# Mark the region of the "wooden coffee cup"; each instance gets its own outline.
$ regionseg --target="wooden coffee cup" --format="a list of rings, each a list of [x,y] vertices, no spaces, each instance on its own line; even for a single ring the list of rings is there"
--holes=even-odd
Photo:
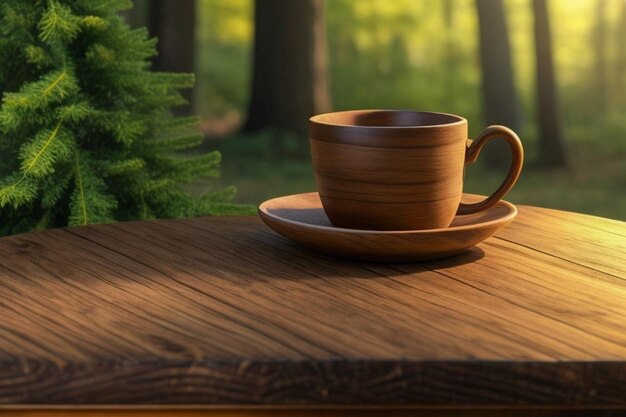
[[[322,114],[310,118],[310,143],[314,170],[319,194],[326,214],[335,226],[345,228],[375,230],[407,230],[447,228],[457,214],[469,214],[492,207],[512,188],[519,176],[523,162],[523,149],[520,139],[513,131],[503,126],[490,126],[473,142],[468,139],[468,121],[460,116],[442,113],[388,110],[358,110]],[[464,165],[474,163],[483,145],[495,138],[502,138],[511,146],[512,164],[503,184],[490,196],[477,204],[464,204],[460,202],[463,188]]]

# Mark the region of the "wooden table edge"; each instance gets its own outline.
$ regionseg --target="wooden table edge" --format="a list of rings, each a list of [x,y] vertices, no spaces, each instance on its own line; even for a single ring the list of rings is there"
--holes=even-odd
[[[20,362],[7,367],[8,363],[0,364],[0,371],[16,373],[16,368],[25,367],[56,381],[57,387],[67,385],[67,390],[59,390],[62,394],[51,400],[31,394],[20,400],[4,398],[0,389],[0,408],[12,406],[31,407],[40,404],[66,406],[77,404],[86,407],[113,404],[117,406],[170,406],[227,407],[233,406],[219,387],[226,383],[245,384],[251,388],[248,400],[238,403],[237,407],[392,407],[434,408],[447,407],[498,407],[502,408],[521,407],[626,407],[626,360],[586,361],[539,361],[465,360],[427,361],[366,360],[308,360],[226,361],[189,361],[178,363],[167,362],[171,376],[153,388],[152,398],[163,399],[163,404],[154,401],[144,402],[132,398],[144,398],[141,390],[132,388],[132,379],[112,391],[110,384],[106,393],[94,390],[77,394],[71,392],[72,380],[56,379],[55,370],[62,375],[63,371],[52,364],[46,365]],[[262,396],[276,388],[263,377],[271,368],[271,372],[305,375],[300,382],[294,382],[287,396],[278,401]],[[464,400],[467,395],[466,387],[481,378],[498,380],[500,388],[498,400],[480,402]],[[384,398],[373,398],[369,392],[368,381],[393,375],[402,381],[395,393]],[[178,402],[168,401],[174,388],[169,382],[173,379],[184,387],[186,378],[197,379],[201,374],[203,379],[197,386],[204,386],[203,391],[177,396]],[[552,395],[544,396],[540,402],[526,403],[516,400],[518,391],[546,386]],[[158,362],[129,365],[124,372],[128,375],[139,373],[145,375],[162,368],[163,364]],[[123,377],[118,368],[108,368],[100,363],[94,363],[102,379],[118,380]],[[444,381],[447,392],[443,393],[431,389]],[[89,374],[88,363],[72,365],[80,369]],[[97,401],[106,394],[109,402]],[[315,402],[311,401],[311,392],[315,392]],[[24,372],[22,378],[33,377]],[[556,387],[553,381],[560,381]]]

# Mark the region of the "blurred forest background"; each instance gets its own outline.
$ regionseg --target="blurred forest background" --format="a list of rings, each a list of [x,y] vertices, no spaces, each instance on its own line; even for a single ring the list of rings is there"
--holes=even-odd
[[[237,202],[255,204],[270,197],[316,189],[308,156],[307,118],[314,113],[345,109],[394,108],[450,112],[467,117],[473,138],[488,124],[504,124],[516,130],[524,142],[527,158],[522,177],[507,199],[515,203],[557,208],[626,220],[626,0],[233,0],[135,0],[135,8],[125,15],[131,26],[147,26],[151,34],[159,38],[159,56],[154,59],[155,70],[196,72],[197,87],[188,93],[191,105],[178,112],[200,114],[205,138],[204,149],[221,149],[223,156],[222,183],[238,187]],[[465,192],[490,194],[506,175],[507,151],[492,145],[466,173]]]

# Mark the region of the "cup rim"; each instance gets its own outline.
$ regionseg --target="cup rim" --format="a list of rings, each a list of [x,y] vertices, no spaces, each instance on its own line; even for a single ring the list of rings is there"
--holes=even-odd
[[[447,127],[467,124],[467,118],[450,113],[400,109],[362,109],[360,110],[348,110],[324,113],[315,115],[309,118],[309,122],[315,124],[328,126],[352,128],[375,129],[426,129],[440,127]],[[453,121],[446,123],[415,125],[383,125],[377,126],[353,124],[347,124],[335,123],[323,120],[325,118],[329,116],[341,114],[345,115],[352,114],[365,114],[379,112],[391,113],[400,112],[427,115],[433,115],[450,117]]]

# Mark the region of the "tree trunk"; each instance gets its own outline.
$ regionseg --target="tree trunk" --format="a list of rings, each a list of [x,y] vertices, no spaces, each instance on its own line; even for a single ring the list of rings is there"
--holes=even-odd
[[[273,127],[283,130],[292,131],[304,137],[308,137],[308,118],[315,114],[330,111],[331,103],[328,86],[325,29],[323,14],[323,0],[255,0],[255,34],[252,83],[248,114],[243,131],[254,131],[268,127]]]
[[[157,47],[158,54],[153,61],[153,68],[157,71],[194,73],[195,37],[195,0],[149,0],[149,29],[151,36],[157,37],[158,41]],[[188,89],[182,93],[190,104],[173,109],[176,115],[188,115],[192,113],[193,103],[193,89]]]
[[[615,43],[617,50],[615,69],[615,86],[616,86],[614,94],[616,100],[616,104],[618,107],[626,104],[626,46],[625,42],[626,38],[626,1],[622,1],[621,5],[620,18],[616,31]]]
[[[595,81],[595,96],[597,100],[598,109],[601,115],[604,116],[608,106],[608,78],[607,73],[608,69],[607,62],[607,25],[606,8],[607,4],[606,0],[598,0],[596,6],[596,19],[594,32],[592,41],[593,43],[592,47],[595,52],[595,65],[593,77]]]
[[[487,124],[499,124],[504,125],[514,130],[518,130],[520,126],[519,118],[520,112],[514,81],[507,25],[503,4],[502,0],[475,0],[478,13],[483,94],[485,118]],[[489,168],[508,166],[510,162],[510,152],[504,141],[496,141],[488,145],[483,152]]]
[[[536,55],[536,105],[539,134],[539,160],[541,165],[547,167],[558,167],[566,165],[566,155],[562,137],[558,107],[554,66],[552,52],[552,43],[549,16],[547,8],[547,0],[533,0],[535,49]]]
[[[456,49],[452,34],[455,33],[455,5],[454,0],[443,0],[442,5],[443,24],[445,28],[445,40],[444,47],[445,49],[444,62],[446,86],[445,85],[447,98],[452,101],[457,92],[456,85],[456,74],[455,69],[457,65],[456,53]]]

